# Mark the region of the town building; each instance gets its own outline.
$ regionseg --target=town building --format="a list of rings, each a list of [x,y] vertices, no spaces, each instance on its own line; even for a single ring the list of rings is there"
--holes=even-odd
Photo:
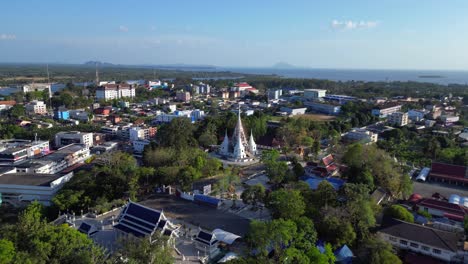
[[[178,236],[178,232],[179,228],[170,222],[170,220],[166,217],[162,211],[155,210],[145,206],[130,201],[122,210],[118,218],[117,223],[113,226],[115,231],[117,231],[118,236],[128,236],[130,235],[139,238],[147,238],[152,242],[152,236],[157,232],[170,238]]]
[[[421,110],[417,109],[412,109],[408,111],[408,118],[413,121],[417,122],[422,120],[426,117],[424,116],[429,113],[429,111],[422,109]]]
[[[60,132],[55,135],[55,146],[59,148],[65,146],[76,143],[85,145],[88,147],[92,147],[94,143],[93,142],[93,133],[89,133],[76,131],[69,131],[67,132]]]
[[[388,117],[388,123],[393,125],[400,126],[404,126],[408,124],[408,113],[398,112],[394,112],[396,113],[389,114]]]
[[[421,210],[426,212],[436,217],[444,217],[453,221],[459,222],[463,222],[465,217],[468,212],[468,208],[464,207],[463,205],[451,203],[446,201],[439,200],[426,198],[422,198],[417,204],[417,207]]]
[[[312,100],[316,100],[322,98],[327,95],[326,94],[327,90],[319,89],[304,89],[304,98]]]
[[[34,100],[25,105],[25,107],[26,111],[31,114],[41,114],[39,115],[45,114],[47,113],[47,109],[46,104],[42,101]]]
[[[0,101],[0,112],[4,110],[7,110],[11,108],[15,105],[16,105],[16,101]]]
[[[11,139],[9,140],[4,140],[0,141],[0,163],[12,163],[17,162],[24,159],[36,156],[48,154],[50,152],[49,141],[35,141],[15,139]]]
[[[283,90],[281,89],[270,89],[272,90],[268,90],[268,99],[271,100],[278,100],[282,95]]]
[[[311,111],[325,114],[330,115],[335,115],[339,114],[341,110],[341,106],[339,105],[328,103],[323,103],[312,101],[306,101],[308,102],[304,102],[304,106],[305,106],[311,110]]]
[[[149,140],[145,139],[140,139],[132,141],[132,144],[134,153],[143,153],[145,146],[149,145],[151,142]]]
[[[191,96],[189,92],[184,91],[180,91],[176,93],[176,100],[184,102],[189,102],[191,100]]]
[[[355,101],[359,100],[356,97],[344,95],[335,95],[329,94],[331,95],[327,95],[322,98],[324,101],[336,104],[338,104],[342,105],[346,103]]]
[[[0,175],[0,192],[2,195],[3,202],[16,206],[20,206],[27,202],[37,201],[42,204],[49,206],[53,197],[63,186],[67,182],[73,177],[73,171],[65,174],[46,174],[24,173],[11,173]]]
[[[431,181],[441,182],[451,184],[463,186],[468,186],[468,166],[456,165],[437,162],[433,162],[431,166],[431,172],[429,173],[428,180]]]
[[[417,224],[409,223],[394,219],[386,222],[382,228],[378,231],[378,235],[384,240],[390,243],[394,247],[398,249],[406,250],[435,258],[446,262],[455,263],[462,263],[463,253],[463,246],[464,238],[463,233],[451,232],[440,230]]]
[[[33,83],[31,84],[23,85],[22,89],[25,94],[30,92],[47,91],[49,95],[49,99],[50,98],[52,97],[51,84],[43,83]]]
[[[129,140],[133,142],[134,141],[145,139],[148,140],[155,137],[157,130],[157,128],[155,127],[131,127],[129,130]]]
[[[64,107],[58,107],[54,112],[54,118],[60,120],[68,120],[70,118],[70,114],[68,110]]]
[[[86,122],[90,121],[93,117],[90,113],[84,110],[69,110],[69,115],[70,119],[72,119],[77,120],[82,122]]]
[[[305,114],[307,108],[296,108],[282,107],[281,106],[280,111],[285,112],[290,116],[301,115]]]
[[[257,152],[257,146],[251,132],[249,140],[247,140],[242,123],[241,118],[241,111],[239,107],[238,114],[238,120],[232,137],[230,140],[226,130],[225,136],[221,145],[219,149],[219,154],[228,159],[237,162],[243,162],[250,161],[254,159]]]
[[[365,144],[373,143],[377,142],[378,138],[378,134],[361,128],[354,128],[343,136],[343,140],[347,142],[361,142]]]
[[[124,83],[120,84],[105,84],[101,86],[99,86],[96,90],[96,98],[99,100],[110,100],[124,98],[128,97],[132,98],[135,97],[135,89],[134,85],[131,85]]]
[[[88,146],[84,144],[71,144],[58,149],[58,150],[40,158],[40,160],[47,161],[53,161],[52,166],[54,167],[49,170],[56,172],[59,172],[75,165],[83,162],[90,157],[90,150]]]
[[[398,104],[389,104],[385,105],[380,105],[372,109],[371,113],[373,113],[371,114],[380,118],[385,118],[390,114],[397,112],[401,110],[402,105]]]

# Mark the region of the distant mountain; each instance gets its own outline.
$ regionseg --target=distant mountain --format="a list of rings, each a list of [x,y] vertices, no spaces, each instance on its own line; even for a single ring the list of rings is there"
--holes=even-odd
[[[106,62],[96,61],[88,61],[84,63],[84,65],[91,66],[96,66],[94,65],[103,66],[115,66],[114,64]]]
[[[275,64],[274,63],[273,68],[282,69],[289,69],[296,68],[295,66],[285,62],[279,62]]]

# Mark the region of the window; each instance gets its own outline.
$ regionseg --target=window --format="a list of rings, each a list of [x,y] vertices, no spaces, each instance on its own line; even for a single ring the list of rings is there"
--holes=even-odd
[[[390,236],[389,235],[389,240],[393,242],[397,242],[397,238]]]
[[[400,244],[405,245],[409,244],[408,243],[406,240],[400,240]]]
[[[430,251],[430,248],[426,246],[421,246],[422,249],[426,251]]]
[[[433,253],[436,254],[441,254],[441,250],[437,249],[433,249]]]
[[[410,243],[410,246],[414,248],[419,248],[419,245],[415,243]]]

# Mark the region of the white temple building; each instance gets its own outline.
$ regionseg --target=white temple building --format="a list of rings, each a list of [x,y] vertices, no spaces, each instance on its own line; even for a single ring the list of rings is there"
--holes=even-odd
[[[233,136],[230,140],[226,131],[224,139],[219,149],[219,154],[228,159],[237,162],[243,162],[252,161],[257,153],[257,146],[254,140],[252,132],[251,131],[249,140],[247,140],[242,123],[240,114],[241,112],[239,107],[238,116],[238,121],[234,130]]]

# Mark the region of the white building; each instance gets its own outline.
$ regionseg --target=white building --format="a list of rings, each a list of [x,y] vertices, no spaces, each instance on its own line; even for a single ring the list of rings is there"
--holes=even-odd
[[[147,139],[145,140],[148,140],[156,135],[156,128],[152,127],[132,127],[128,130],[129,132],[129,140],[133,142],[134,141]]]
[[[315,112],[322,113],[330,115],[335,115],[339,114],[341,110],[341,106],[339,105],[327,103],[313,102],[304,102],[304,106],[306,106],[311,110]]]
[[[424,119],[425,115],[429,113],[429,111],[425,110],[412,109],[408,111],[408,118],[413,121],[420,121]]]
[[[102,86],[101,86],[96,89],[96,98],[99,100],[108,100],[124,98],[128,97],[132,98],[135,97],[135,88],[133,85],[125,84],[106,84]]]
[[[35,174],[11,173],[0,176],[0,193],[2,193],[2,198],[4,202],[17,206],[21,205],[22,202],[28,202],[37,201],[47,206],[50,205],[52,198],[61,187],[73,177],[73,172],[70,172],[64,175],[62,174]]]
[[[48,91],[50,99],[52,96],[51,88],[51,84],[41,83],[31,83],[33,84],[28,84],[23,86],[23,93],[27,93],[39,91]]]
[[[271,100],[278,100],[282,95],[282,89],[271,89],[273,90],[268,90],[268,99]]]
[[[323,98],[325,95],[326,97],[326,91],[328,90],[318,89],[304,89],[304,96],[305,98],[313,100]]]
[[[142,153],[144,149],[145,146],[150,144],[150,141],[145,139],[141,140],[136,140],[132,142],[133,147],[133,151],[136,153]]]
[[[343,136],[343,139],[350,142],[360,142],[358,141],[365,143],[373,143],[377,142],[378,138],[378,134],[367,130],[358,128],[354,128]]]
[[[292,116],[298,115],[302,115],[306,113],[307,108],[296,108],[282,107],[281,106],[280,111],[285,112],[289,115]]]
[[[398,112],[396,112],[389,115],[388,116],[388,123],[391,124],[398,126],[404,126],[408,124],[408,113]]]
[[[379,230],[378,235],[384,240],[390,243],[394,247],[398,249],[406,250],[432,257],[446,262],[455,263],[462,263],[462,259],[464,254],[463,247],[464,238],[463,233],[452,232],[444,231],[428,227],[422,225],[409,223],[398,220],[393,220],[380,230]]]
[[[375,108],[371,110],[372,115],[377,116],[380,118],[384,118],[388,116],[390,114],[397,112],[401,110],[402,105],[396,104],[391,104],[387,105],[384,105],[380,106],[380,105]]]
[[[85,145],[88,147],[92,147],[93,145],[93,133],[89,133],[76,131],[70,131],[68,132],[60,132],[55,135],[55,146],[57,147],[61,147],[72,144],[76,143]]]
[[[26,111],[32,114],[45,114],[47,113],[47,109],[46,104],[42,101],[34,100],[29,103],[25,105],[25,107]]]
[[[6,140],[0,141],[0,162],[13,163],[21,160],[27,158],[33,157],[37,155],[43,155],[48,154],[50,150],[49,145],[49,141],[36,141],[13,139],[9,139],[11,140]]]

